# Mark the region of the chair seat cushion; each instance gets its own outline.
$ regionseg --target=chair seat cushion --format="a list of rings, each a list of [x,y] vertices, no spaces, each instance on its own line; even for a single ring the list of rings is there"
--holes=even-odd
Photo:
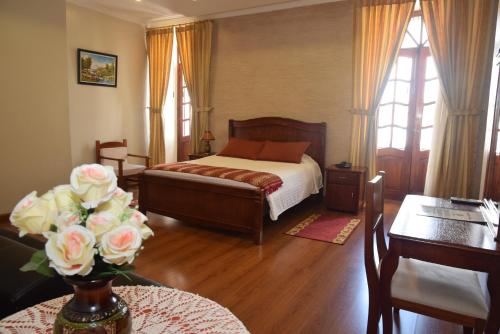
[[[123,165],[123,174],[124,176],[128,176],[138,174],[145,170],[146,167],[142,165],[132,164],[125,162]],[[118,167],[114,167],[115,174],[118,175]]]
[[[489,297],[486,287],[485,282],[487,275],[483,273],[440,265],[422,261],[411,259],[400,258],[398,268],[392,279],[391,292],[392,297],[403,300],[444,310],[476,318],[486,319],[489,311]]]

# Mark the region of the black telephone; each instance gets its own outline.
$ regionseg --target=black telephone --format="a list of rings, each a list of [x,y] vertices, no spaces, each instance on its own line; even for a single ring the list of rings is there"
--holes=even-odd
[[[342,161],[342,162],[336,164],[335,166],[338,168],[343,168],[348,169],[352,167],[352,164],[351,163],[346,161]]]

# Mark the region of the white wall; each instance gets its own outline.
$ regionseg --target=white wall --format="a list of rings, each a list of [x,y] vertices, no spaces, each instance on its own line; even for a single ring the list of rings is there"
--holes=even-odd
[[[68,106],[66,42],[66,4],[64,0],[0,0],[0,7],[0,154],[1,158],[0,181],[0,213],[10,212],[17,201],[23,196],[33,190],[44,192],[55,185],[68,182],[71,163]]]
[[[67,8],[67,43],[68,77],[72,164],[76,165],[95,161],[95,140],[108,141],[127,139],[130,152],[138,154],[146,154],[145,113],[145,95],[146,65],[145,32],[142,26],[115,18],[68,3]],[[85,85],[77,84],[77,64],[76,60],[77,48],[85,49],[118,55],[118,69],[117,88]]]

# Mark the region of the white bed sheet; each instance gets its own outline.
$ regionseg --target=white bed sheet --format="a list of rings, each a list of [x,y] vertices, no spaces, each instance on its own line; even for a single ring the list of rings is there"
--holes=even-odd
[[[280,177],[284,184],[276,191],[266,196],[270,209],[270,219],[277,220],[279,215],[288,209],[299,203],[312,194],[317,194],[323,186],[323,182],[321,170],[316,161],[309,156],[304,154],[300,164],[291,163],[253,160],[219,156],[214,155],[191,161],[189,162],[209,166],[234,168],[273,173]],[[166,176],[181,179],[186,179],[195,180],[207,183],[223,185],[241,188],[253,189],[257,187],[243,182],[193,174],[166,171],[156,170],[148,170],[144,173],[151,175]]]

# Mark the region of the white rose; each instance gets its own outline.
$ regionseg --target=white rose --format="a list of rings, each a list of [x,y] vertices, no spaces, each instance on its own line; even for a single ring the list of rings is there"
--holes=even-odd
[[[100,242],[103,234],[107,232],[121,224],[117,216],[110,212],[96,212],[89,215],[86,221],[86,225],[87,229],[93,233],[96,238],[97,242]]]
[[[46,253],[50,261],[49,266],[55,269],[61,275],[66,276],[77,275],[85,276],[91,272],[94,264],[94,256],[96,252],[94,248],[95,244],[95,238],[91,232],[85,228],[79,225],[73,225],[68,227],[60,233],[47,233],[48,240],[45,246]]]
[[[133,194],[129,192],[125,192],[125,191],[118,187],[117,187],[109,200],[99,205],[96,209],[96,211],[106,211],[113,212],[116,216],[120,216],[123,212],[131,203],[133,198]]]
[[[28,233],[37,234],[41,234],[50,230],[50,226],[55,223],[58,213],[56,204],[53,193],[50,191],[40,197],[36,197],[38,192],[34,191],[23,198],[14,208],[10,216],[11,223],[19,229],[19,236],[21,237]]]
[[[145,240],[154,235],[154,232],[144,223],[147,221],[147,217],[144,214],[137,210],[133,209],[129,209],[126,213],[128,217],[127,218],[124,222],[124,224],[128,224],[136,227],[140,230],[142,239]]]
[[[71,190],[83,201],[82,206],[88,209],[92,208],[96,208],[99,204],[109,200],[112,196],[117,187],[117,179],[111,166],[104,166],[96,164],[85,164],[78,167],[74,168],[71,174]]]
[[[142,241],[140,232],[137,228],[130,225],[122,225],[103,235],[99,249],[99,250],[104,262],[118,265],[122,265],[128,262],[130,264],[132,263],[138,250],[140,249]]]
[[[76,194],[71,190],[71,185],[62,185],[58,186],[53,189],[54,194],[56,203],[59,211],[65,211],[77,209],[80,203],[80,200]]]
[[[64,211],[59,214],[56,220],[56,225],[58,229],[58,232],[60,232],[67,228],[67,227],[81,223],[81,217],[79,212],[75,210],[71,211]]]

